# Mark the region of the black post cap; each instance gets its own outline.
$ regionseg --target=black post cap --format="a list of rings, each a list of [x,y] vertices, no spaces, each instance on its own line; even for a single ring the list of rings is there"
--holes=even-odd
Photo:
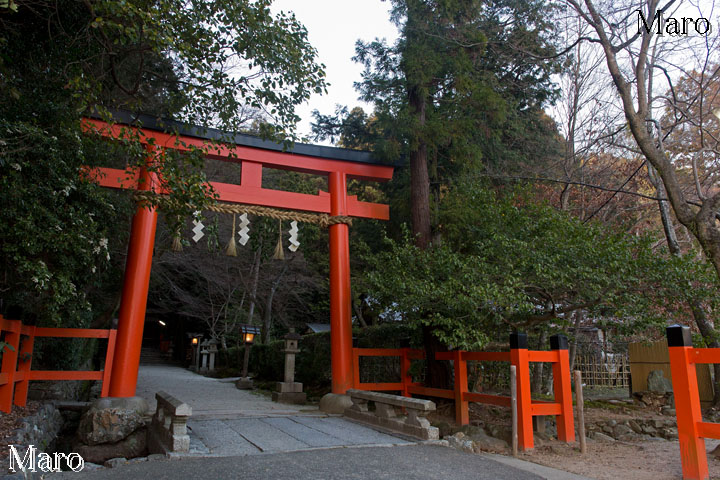
[[[689,327],[676,324],[666,328],[666,333],[668,345],[670,347],[677,347],[692,346],[692,339],[691,332]]]
[[[510,333],[510,349],[528,349],[528,341],[526,333]]]
[[[553,350],[568,350],[569,348],[568,344],[568,340],[566,336],[562,334],[557,334],[550,337],[550,348]]]

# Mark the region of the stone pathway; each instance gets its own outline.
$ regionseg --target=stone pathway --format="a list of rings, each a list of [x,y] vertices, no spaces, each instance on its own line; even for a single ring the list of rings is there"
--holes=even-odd
[[[204,377],[178,367],[157,365],[141,365],[136,395],[144,397],[155,410],[155,392],[162,390],[189,404],[194,412],[188,423],[192,452],[167,458],[157,456],[131,460],[114,468],[52,474],[51,478],[125,479],[130,478],[159,480],[183,478],[269,480],[292,478],[300,480],[333,479],[418,479],[471,478],[481,480],[509,479],[518,480],[591,480],[553,469],[506,457],[499,461],[484,455],[475,455],[436,445],[417,443],[379,432],[336,416],[325,415],[313,407],[276,404],[263,396],[236,389],[233,383]]]
[[[164,391],[192,406],[192,419],[209,418],[234,418],[242,416],[294,415],[304,413],[319,414],[316,407],[297,406],[275,403],[261,394],[235,388],[234,383],[203,376],[180,367],[165,365],[140,365],[136,394],[146,399],[153,413],[156,408],[155,392]]]
[[[297,416],[284,417],[246,418],[237,419],[188,421],[191,430],[191,455],[210,456],[232,456],[288,452],[319,449],[360,446],[383,446],[408,445],[412,442],[388,435],[337,417]]]
[[[191,446],[190,456],[231,456],[300,451],[313,449],[361,446],[376,446],[407,445],[413,442],[379,432],[336,416],[328,416],[313,406],[298,406],[275,403],[263,395],[235,388],[234,383],[205,377],[179,367],[162,365],[141,365],[136,394],[147,400],[153,413],[156,407],[155,392],[163,390],[193,407],[188,423]]]

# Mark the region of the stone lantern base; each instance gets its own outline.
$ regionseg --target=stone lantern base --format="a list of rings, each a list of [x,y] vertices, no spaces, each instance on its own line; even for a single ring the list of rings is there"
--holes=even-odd
[[[251,390],[254,388],[253,381],[250,377],[240,377],[235,383],[236,388],[238,389],[247,390]]]
[[[277,382],[276,387],[277,391],[272,393],[272,400],[279,403],[296,404],[304,405],[307,400],[306,393],[302,392],[303,384],[299,382]]]

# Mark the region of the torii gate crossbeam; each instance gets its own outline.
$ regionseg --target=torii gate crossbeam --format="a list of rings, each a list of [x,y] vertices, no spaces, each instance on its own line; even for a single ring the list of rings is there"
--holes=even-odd
[[[216,130],[188,126],[165,120],[158,124],[152,117],[141,116],[142,127],[131,126],[131,117],[121,112],[112,126],[98,119],[84,119],[84,129],[112,138],[122,138],[134,132],[147,149],[149,163],[165,149],[188,150],[199,147],[207,158],[242,163],[240,185],[210,182],[221,201],[330,214],[334,216],[348,216],[389,220],[388,205],[360,202],[356,196],[347,196],[347,181],[351,178],[374,181],[386,181],[392,179],[393,167],[374,163],[369,153],[330,147],[300,144],[285,152],[281,145],[246,135],[235,135],[230,143],[213,142],[228,136]],[[130,397],[135,395],[158,211],[140,203],[132,223],[119,317],[117,341],[109,389],[110,397]],[[332,393],[342,394],[353,385],[349,245],[348,224],[340,223],[329,226],[330,272],[330,305],[332,380]],[[262,188],[262,167],[328,176],[328,191],[312,195]],[[156,191],[162,194],[157,176],[144,168],[136,172],[106,168],[93,168],[86,173],[103,187]],[[167,133],[169,126],[175,133]]]

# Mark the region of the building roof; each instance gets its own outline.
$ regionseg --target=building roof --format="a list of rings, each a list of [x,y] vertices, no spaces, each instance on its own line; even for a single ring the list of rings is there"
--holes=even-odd
[[[137,114],[123,110],[113,110],[112,115],[112,120],[117,123],[127,125],[140,126],[144,128],[220,142],[275,151],[282,151],[292,154],[370,164],[394,166],[377,160],[371,152],[319,145],[300,143],[295,143],[290,146],[248,134],[227,132],[217,129],[189,124],[146,114]],[[98,115],[91,116],[100,119]]]
[[[308,323],[306,324],[308,328],[308,329],[315,333],[330,331],[330,324],[316,323]]]

